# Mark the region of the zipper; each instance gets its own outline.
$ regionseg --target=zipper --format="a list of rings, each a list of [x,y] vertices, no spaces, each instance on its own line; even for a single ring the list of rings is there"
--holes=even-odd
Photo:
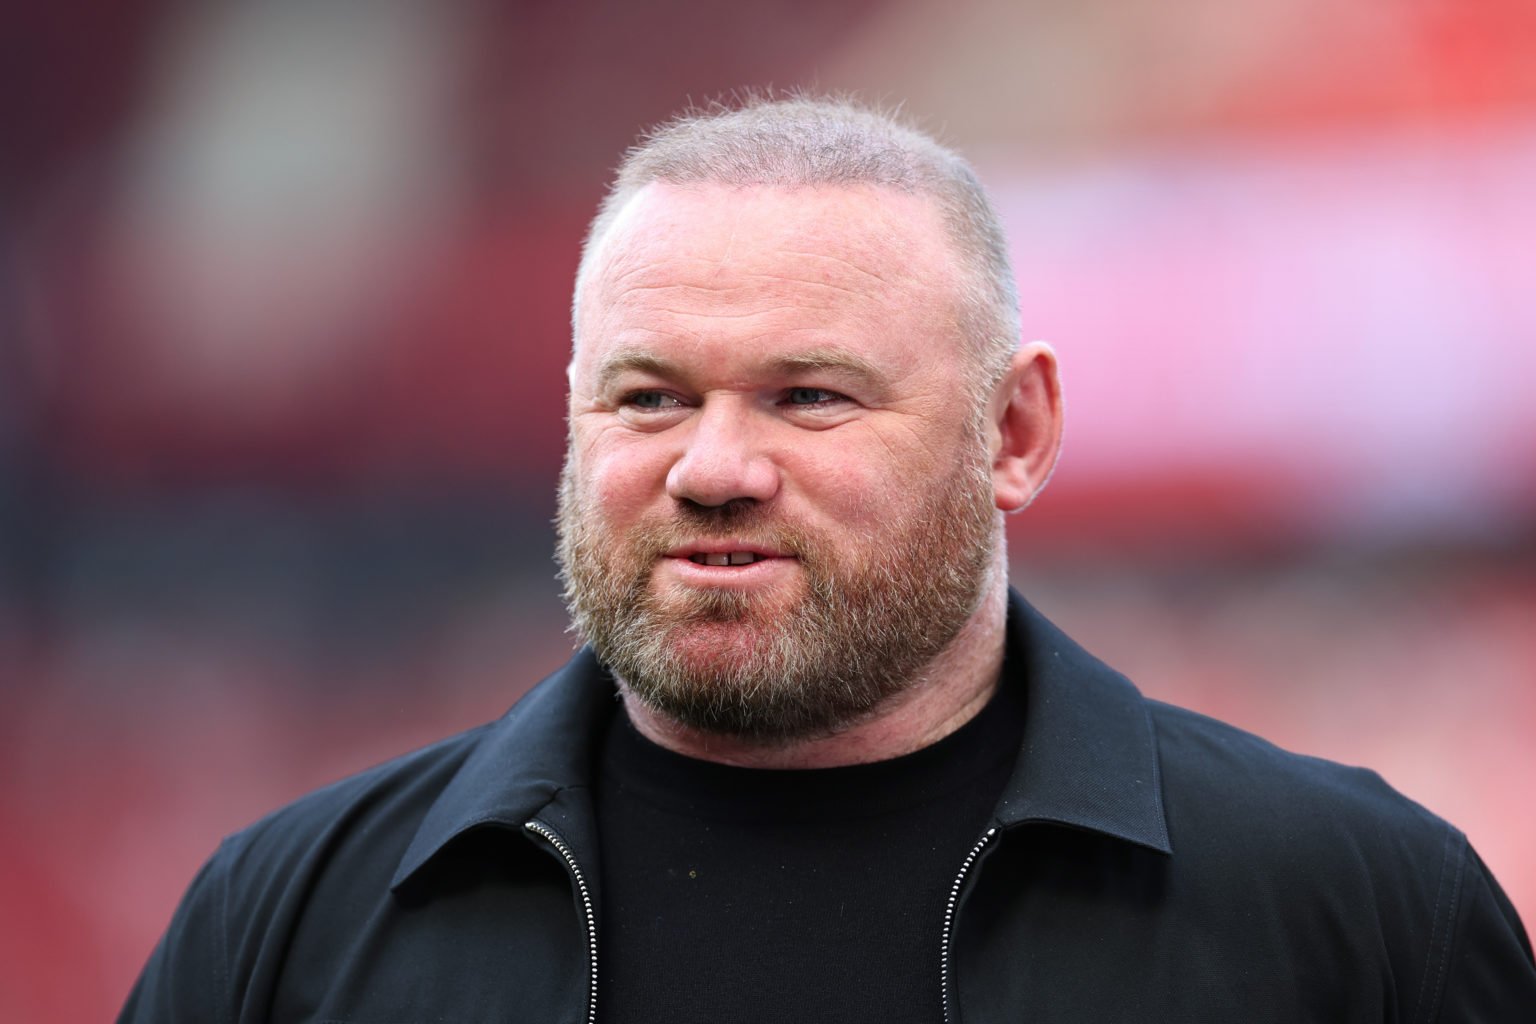
[[[558,852],[565,862],[575,882],[583,908],[589,960],[589,982],[587,1024],[596,1024],[597,971],[597,932],[594,906],[585,877],[570,848],[561,835],[552,827],[536,818],[525,823],[524,828],[541,836]]]
[[[962,864],[952,886],[946,906],[941,951],[941,978],[943,1021],[948,1024],[953,1020],[950,976],[953,929],[958,909],[961,891],[969,873],[983,850],[998,832],[997,827],[992,827],[974,844]]]

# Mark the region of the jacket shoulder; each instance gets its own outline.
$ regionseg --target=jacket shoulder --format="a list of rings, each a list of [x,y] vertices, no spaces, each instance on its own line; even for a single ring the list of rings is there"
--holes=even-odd
[[[1198,913],[1238,916],[1260,926],[1259,933],[1285,939],[1276,950],[1329,949],[1337,963],[1414,965],[1406,973],[1421,977],[1435,959],[1444,957],[1471,851],[1462,833],[1391,787],[1374,771],[1289,752],[1255,735],[1190,711],[1152,702],[1150,707],[1159,750],[1165,808],[1177,871],[1186,879],[1199,881]]]
[[[374,841],[404,831],[403,842],[408,842],[417,825],[493,723],[487,723],[386,761],[312,791],[271,812],[225,839],[217,856],[225,860],[239,862],[246,871],[265,865],[280,868],[319,844],[335,840],[341,833],[363,827]]]
[[[1362,840],[1413,837],[1437,848],[1457,831],[1446,822],[1393,788],[1375,771],[1289,751],[1253,733],[1187,709],[1148,700],[1162,769],[1164,797],[1171,814],[1196,815],[1211,825],[1239,826],[1267,842],[1279,837],[1277,832],[1296,840],[1316,831],[1331,833],[1338,829],[1359,833]]]
[[[339,864],[350,875],[384,885],[426,812],[474,747],[488,724],[438,742],[310,792],[224,839],[195,877],[124,1006],[119,1021],[195,1022],[269,1017],[269,1000],[282,964],[282,951],[319,874]]]
[[[1536,976],[1529,940],[1511,904],[1458,829],[1394,789],[1375,772],[1285,750],[1253,734],[1186,709],[1148,701],[1158,745],[1164,800],[1174,852],[1183,879],[1199,878],[1203,913],[1224,914],[1238,908],[1254,934],[1280,937],[1275,956],[1298,950],[1326,951],[1325,962],[1350,966],[1356,987],[1363,986],[1370,965],[1396,965],[1380,971],[1383,989],[1396,991],[1397,1004],[1415,1019],[1512,1019],[1536,1005]],[[1496,967],[1501,980],[1493,981],[1487,972]]]

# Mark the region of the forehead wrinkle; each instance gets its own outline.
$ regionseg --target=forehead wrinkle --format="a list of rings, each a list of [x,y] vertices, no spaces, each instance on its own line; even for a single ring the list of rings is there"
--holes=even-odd
[[[697,332],[686,325],[699,321],[742,322],[766,317],[776,331],[816,328],[834,329],[834,324],[852,318],[863,319],[871,315],[868,309],[850,308],[839,299],[843,294],[866,299],[871,291],[819,280],[786,280],[781,276],[765,273],[746,275],[746,279],[727,283],[699,284],[688,282],[646,283],[642,281],[614,288],[610,293],[588,303],[587,315],[602,323],[623,322],[637,317],[654,325],[658,316],[671,326],[669,331]],[[824,319],[829,313],[832,317],[796,328],[789,325],[797,315]]]
[[[732,191],[729,202],[707,203],[684,194],[680,211],[633,197],[626,210],[632,223],[615,224],[605,238],[602,257],[592,264],[594,287],[580,303],[576,336],[620,335],[634,330],[700,340],[713,335],[708,325],[714,320],[730,337],[785,336],[806,331],[832,336],[844,329],[950,334],[965,311],[955,278],[961,276],[945,225],[930,203],[911,210],[905,196],[878,194],[881,204],[858,203],[847,211],[834,202],[827,210],[790,210],[783,216],[752,216],[756,192],[742,198]],[[937,224],[937,240],[917,229]]]
[[[667,265],[661,262],[634,267],[606,282],[606,290],[613,292],[612,304],[620,304],[632,296],[669,292],[710,296],[729,297],[741,292],[750,292],[765,284],[771,287],[832,291],[868,299],[892,289],[892,283],[878,273],[857,268],[850,262],[828,257],[855,270],[874,283],[869,288],[837,282],[821,275],[803,277],[734,268],[728,280],[720,272],[705,280],[680,281],[667,279]],[[805,297],[797,295],[797,302],[803,303]],[[652,276],[661,277],[660,281],[652,283]]]
[[[750,280],[759,277],[782,278],[783,272],[765,273],[752,266],[762,260],[787,257],[808,264],[803,282],[823,283],[828,272],[842,272],[882,289],[901,283],[928,280],[935,271],[945,276],[952,271],[953,255],[946,248],[923,254],[924,274],[916,271],[909,239],[871,224],[853,225],[849,232],[829,233],[827,241],[834,251],[817,251],[806,246],[824,231],[763,240],[740,251],[735,223],[724,247],[711,252],[658,254],[654,249],[666,239],[641,236],[614,241],[594,268],[609,286],[623,290],[640,286],[627,284],[631,278],[680,272],[693,279],[692,286],[704,288],[732,287],[714,282],[722,277]]]
[[[936,266],[930,257],[913,261],[910,253],[901,253],[895,239],[878,235],[864,240],[866,248],[860,253],[818,252],[804,247],[804,239],[783,240],[790,244],[772,244],[746,259],[731,250],[707,255],[657,255],[644,237],[616,245],[594,275],[609,307],[628,305],[630,301],[665,293],[726,301],[763,287],[767,292],[787,288],[795,292],[794,304],[814,307],[820,304],[814,297],[818,291],[831,300],[838,294],[874,301],[910,290],[913,300],[931,290],[935,279],[947,281],[953,276],[947,253],[940,253]],[[790,263],[772,270],[763,269],[758,259],[787,258]],[[734,229],[729,245],[737,245]]]
[[[862,278],[869,278],[884,288],[891,284],[884,275],[856,261],[838,255],[793,249],[781,249],[780,253],[811,261],[820,261],[830,263],[847,270]],[[822,280],[813,282],[855,293],[856,289]]]
[[[672,272],[680,267],[684,269],[717,267],[719,261],[706,257],[698,256],[694,257],[674,256],[656,258],[645,251],[631,252],[621,248],[612,254],[605,264],[599,265],[595,278],[603,281],[610,287],[625,291],[659,286],[640,284],[625,284],[630,278],[656,272]]]
[[[702,314],[695,310],[686,310],[661,307],[653,312],[669,314],[682,318],[704,316],[713,321],[748,320],[780,312],[798,313],[810,308],[804,304],[785,303],[782,304],[739,312],[712,312]]]

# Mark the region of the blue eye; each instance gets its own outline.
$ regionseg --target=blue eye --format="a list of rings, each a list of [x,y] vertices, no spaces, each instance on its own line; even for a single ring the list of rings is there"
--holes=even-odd
[[[785,397],[788,404],[799,406],[811,406],[824,404],[841,399],[843,396],[825,389],[809,387],[795,387],[787,390]]]
[[[647,410],[657,410],[674,406],[678,404],[676,399],[660,391],[649,390],[634,392],[624,397],[623,404]]]

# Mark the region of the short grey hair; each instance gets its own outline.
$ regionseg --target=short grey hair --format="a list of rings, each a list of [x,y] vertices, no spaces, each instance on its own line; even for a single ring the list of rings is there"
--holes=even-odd
[[[871,185],[932,198],[939,207],[964,273],[957,317],[960,332],[969,341],[980,385],[988,390],[1005,375],[1021,338],[1018,294],[1001,223],[971,166],[961,156],[896,116],[843,97],[750,95],[733,104],[718,102],[686,111],[651,131],[625,155],[589,229],[578,270],[572,308],[573,342],[579,343],[577,317],[583,287],[601,243],[620,211],[635,194],[652,182],[793,188],[820,185]]]

